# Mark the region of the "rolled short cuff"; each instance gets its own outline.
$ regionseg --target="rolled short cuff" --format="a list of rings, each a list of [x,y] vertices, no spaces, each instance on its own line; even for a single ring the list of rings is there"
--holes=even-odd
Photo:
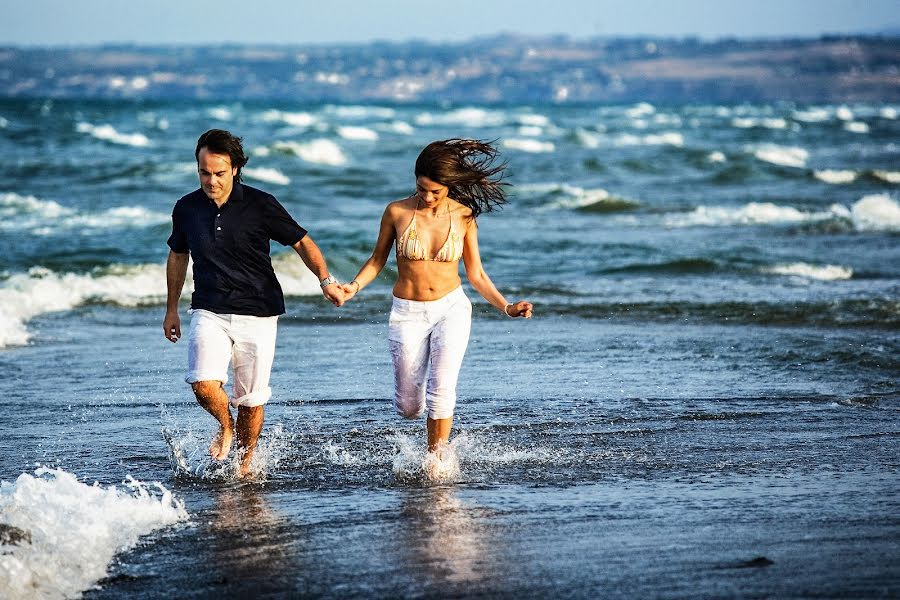
[[[439,402],[429,396],[426,400],[426,405],[429,407],[427,411],[429,419],[436,420],[452,418],[454,413],[456,402],[456,398],[449,399],[445,396],[440,398]]]
[[[216,373],[197,371],[192,371],[187,374],[184,381],[189,384],[193,384],[202,381],[216,381],[221,382],[223,386],[228,383],[228,377],[227,373]]]
[[[229,401],[232,407],[237,408],[241,406],[249,407],[253,407],[265,405],[271,397],[272,393],[270,386],[266,388],[252,392],[238,398],[234,398]]]

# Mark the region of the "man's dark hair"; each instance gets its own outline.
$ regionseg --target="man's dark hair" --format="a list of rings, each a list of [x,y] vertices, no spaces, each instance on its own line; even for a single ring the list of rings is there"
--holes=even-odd
[[[235,179],[236,183],[241,181],[241,169],[248,162],[248,158],[244,153],[242,145],[242,138],[235,136],[228,131],[219,129],[211,129],[200,136],[198,140],[195,152],[195,158],[199,164],[199,152],[205,146],[209,153],[229,155],[232,167],[237,168]]]

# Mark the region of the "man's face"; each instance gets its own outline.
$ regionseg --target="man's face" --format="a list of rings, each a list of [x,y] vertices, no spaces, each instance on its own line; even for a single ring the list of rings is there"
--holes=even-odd
[[[230,157],[226,154],[218,154],[209,152],[207,148],[203,146],[198,155],[198,173],[201,186],[203,190],[209,198],[218,204],[226,201],[229,197],[233,188],[234,178],[237,173],[237,168],[232,167]]]

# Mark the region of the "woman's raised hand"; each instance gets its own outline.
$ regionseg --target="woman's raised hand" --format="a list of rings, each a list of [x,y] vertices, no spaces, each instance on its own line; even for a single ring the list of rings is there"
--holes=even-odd
[[[533,307],[532,303],[523,300],[507,305],[505,311],[508,316],[513,317],[531,318],[533,314]]]

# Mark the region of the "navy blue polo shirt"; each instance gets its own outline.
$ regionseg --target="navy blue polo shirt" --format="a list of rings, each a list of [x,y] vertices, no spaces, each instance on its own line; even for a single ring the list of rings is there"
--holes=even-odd
[[[235,314],[267,317],[285,313],[283,293],[272,267],[270,255],[270,239],[289,247],[301,240],[307,233],[272,195],[236,182],[228,201],[220,208],[200,189],[183,197],[176,203],[172,213],[173,229],[167,242],[172,251],[181,254],[190,252],[193,262],[194,289],[191,305],[192,309],[203,309],[222,314]]]

